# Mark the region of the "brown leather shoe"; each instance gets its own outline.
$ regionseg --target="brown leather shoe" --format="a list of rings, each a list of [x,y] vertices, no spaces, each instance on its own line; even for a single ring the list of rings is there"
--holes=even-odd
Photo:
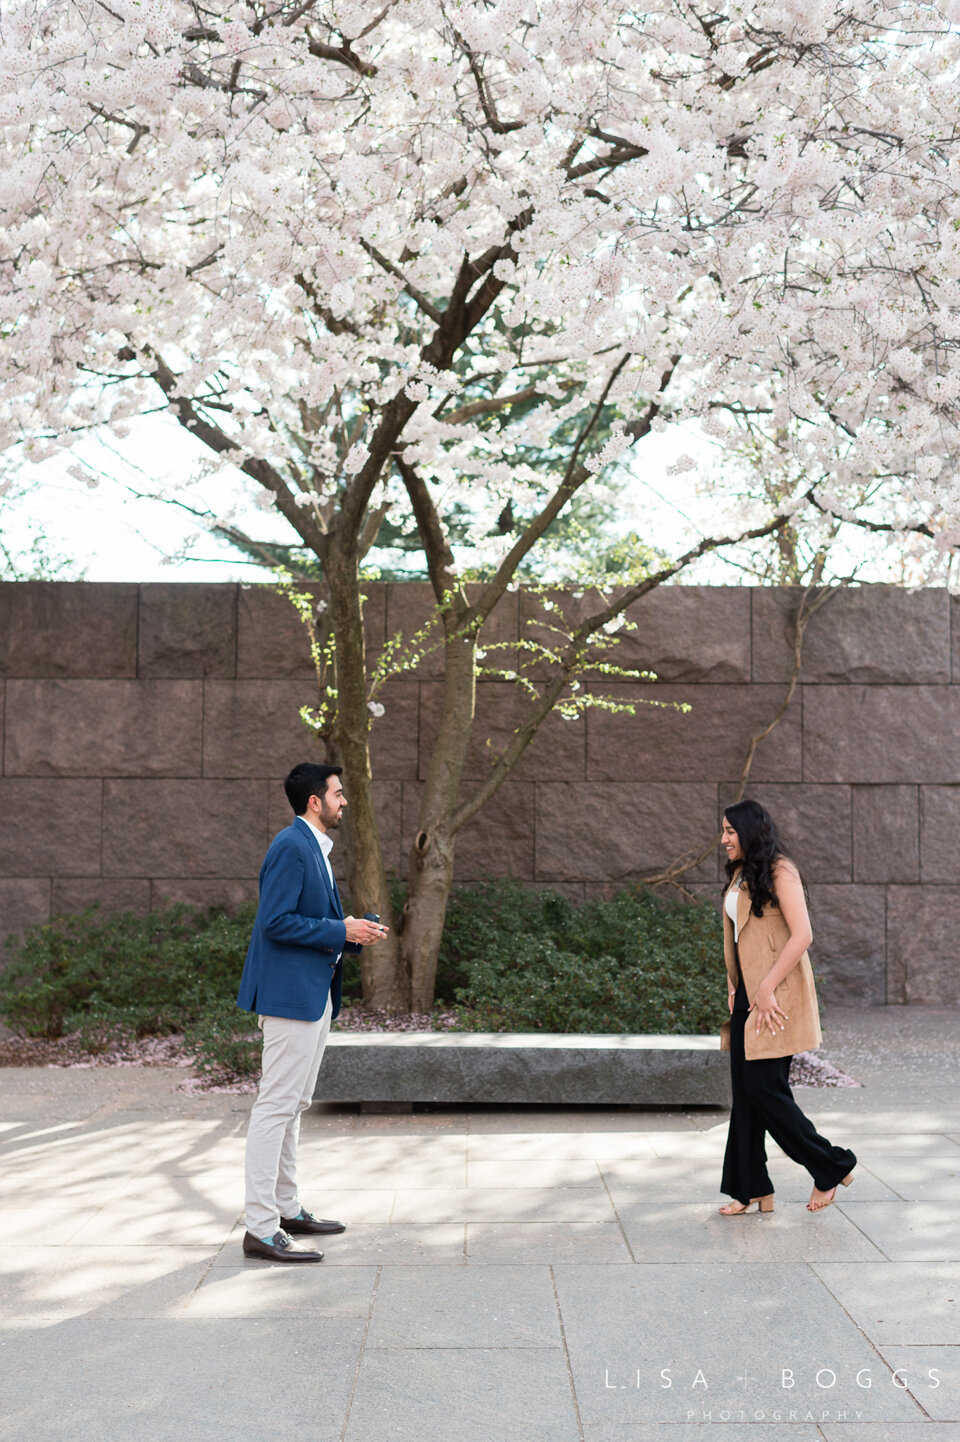
[[[318,1262],[323,1259],[323,1253],[295,1246],[284,1230],[278,1230],[274,1235],[271,1242],[265,1242],[248,1231],[244,1235],[242,1247],[245,1256],[253,1258],[295,1263]]]
[[[302,1208],[300,1214],[294,1218],[280,1218],[280,1225],[289,1234],[337,1234],[345,1231],[345,1224],[339,1221],[327,1219],[318,1219]]]

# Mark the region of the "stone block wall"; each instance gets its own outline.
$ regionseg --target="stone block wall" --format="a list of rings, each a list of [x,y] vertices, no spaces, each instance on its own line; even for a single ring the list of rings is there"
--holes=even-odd
[[[0,584],[0,934],[88,904],[144,910],[167,900],[231,905],[256,894],[256,874],[268,840],[290,817],[279,779],[312,749],[297,710],[314,699],[306,636],[288,602],[263,585]],[[808,626],[801,684],[788,714],[758,749],[748,791],[772,809],[809,883],[816,966],[826,995],[844,1001],[960,1003],[960,847],[960,627],[953,624],[957,602],[944,591],[862,587],[833,597]],[[656,673],[659,681],[605,688],[637,706],[632,716],[593,710],[577,722],[550,717],[514,775],[459,840],[457,876],[508,875],[580,898],[608,891],[705,844],[735,789],[749,736],[775,713],[789,675],[795,593],[765,589],[672,587],[655,591],[635,607],[615,659]],[[374,772],[388,864],[401,872],[417,823],[417,805],[438,720],[443,656],[436,650],[384,691],[385,716],[373,724]],[[397,631],[414,632],[430,609],[427,587],[371,585],[365,620],[372,655]],[[507,595],[483,633],[500,665],[522,635],[547,635],[557,615],[531,594]],[[517,714],[517,693],[503,682],[479,682],[478,732],[465,783],[482,776],[490,748],[509,735]],[[712,856],[687,877],[692,891],[716,898],[721,864]],[[552,604],[574,617],[587,602],[558,594]]]

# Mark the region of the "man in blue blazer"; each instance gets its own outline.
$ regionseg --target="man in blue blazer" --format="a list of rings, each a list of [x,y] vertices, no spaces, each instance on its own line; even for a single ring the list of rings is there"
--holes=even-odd
[[[341,1222],[316,1218],[301,1206],[297,1189],[296,1162],[301,1113],[310,1106],[331,1023],[340,1009],[343,952],[358,952],[386,936],[386,928],[369,920],[344,917],[329,858],[333,843],[330,833],[338,828],[346,802],[338,767],[303,762],[291,771],[284,784],[295,820],[272,841],[261,868],[259,906],[238,993],[237,1006],[257,1013],[263,1036],[263,1063],[258,1095],[251,1112],[246,1149],[246,1230],[242,1247],[246,1256],[286,1262],[319,1262],[324,1253],[294,1245],[290,1234],[330,1234],[346,1230]]]

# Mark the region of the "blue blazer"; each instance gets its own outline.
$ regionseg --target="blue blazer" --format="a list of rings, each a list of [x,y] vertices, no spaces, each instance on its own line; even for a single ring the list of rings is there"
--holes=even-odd
[[[336,886],[331,884],[322,851],[308,824],[297,816],[290,826],[274,837],[262,864],[259,881],[259,904],[238,993],[237,1007],[262,1014],[309,1021],[320,1020],[332,991],[332,1017],[336,1017],[340,1008],[343,951],[361,952],[361,945],[347,943],[342,908]]]

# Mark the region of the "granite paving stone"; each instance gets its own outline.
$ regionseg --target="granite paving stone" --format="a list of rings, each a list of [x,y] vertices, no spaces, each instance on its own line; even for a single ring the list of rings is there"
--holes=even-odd
[[[700,1132],[693,1136],[668,1132],[653,1132],[648,1135],[648,1141],[655,1155],[662,1159],[683,1159],[702,1164],[722,1159],[726,1142],[727,1127],[725,1123],[707,1132]]]
[[[336,1318],[342,1321],[367,1319],[377,1284],[378,1268],[372,1265],[325,1269],[321,1278],[310,1266],[257,1266],[241,1261],[231,1266],[222,1265],[208,1269],[186,1303],[183,1315],[192,1319],[237,1318],[267,1316],[298,1318]],[[349,1341],[361,1341],[356,1327],[350,1330]]]
[[[771,1215],[751,1214],[741,1217],[722,1217],[716,1207],[698,1203],[661,1205],[635,1202],[617,1205],[618,1215],[637,1262],[684,1262],[692,1252],[702,1261],[783,1262],[812,1262],[818,1260],[869,1261],[882,1260],[882,1253],[834,1206],[814,1216],[803,1207],[780,1208]],[[864,1204],[881,1207],[890,1203]]]
[[[516,1109],[509,1111],[485,1110],[470,1117],[470,1145],[477,1136],[491,1136],[507,1138],[512,1142],[519,1137],[543,1136],[556,1139],[566,1133],[578,1138],[586,1133],[603,1128],[614,1134],[622,1135],[625,1125],[628,1133],[677,1132],[690,1136],[698,1131],[688,1113],[661,1106],[632,1109],[626,1118],[620,1111],[606,1112],[593,1108],[582,1110],[575,1108],[556,1109],[545,1105],[532,1112],[528,1109]],[[959,1118],[952,1130],[960,1130]],[[716,1116],[724,1116],[723,1112],[717,1109]],[[565,1148],[562,1155],[572,1155]]]
[[[960,1346],[960,1263],[885,1262],[874,1264],[813,1264],[816,1273],[867,1336],[878,1346],[891,1345],[915,1346],[932,1345]]]
[[[561,1264],[556,1270],[557,1293],[583,1424],[702,1421],[701,1412],[748,1409],[754,1414],[811,1410],[817,1422],[821,1410],[863,1407],[867,1397],[872,1421],[907,1421],[923,1415],[907,1394],[890,1386],[866,1391],[855,1382],[857,1372],[868,1368],[876,1378],[884,1370],[876,1352],[819,1280],[803,1265],[704,1265],[692,1250],[684,1267],[657,1265],[606,1269]],[[818,1371],[829,1368],[837,1380],[827,1389],[817,1383]]]
[[[457,1267],[385,1269],[377,1288],[366,1345],[375,1348],[500,1348],[511,1347],[558,1348],[562,1340],[549,1267],[542,1265],[519,1268],[509,1266],[468,1269]]]
[[[208,1246],[221,1244],[233,1230],[242,1207],[242,1199],[237,1197],[229,1208],[206,1206],[201,1201],[155,1208],[132,1204],[124,1206],[117,1202],[107,1204],[82,1224],[70,1239],[74,1246],[111,1244],[136,1247],[162,1245],[174,1240],[181,1245]]]
[[[0,1327],[18,1329],[58,1323],[71,1318],[137,1317],[142,1318],[176,1316],[208,1271],[215,1252],[214,1247],[196,1248],[176,1244],[134,1249],[110,1244],[96,1247],[77,1247],[57,1244],[53,1235],[37,1227],[25,1246],[19,1242],[16,1231],[4,1230],[0,1244]]]
[[[821,1423],[822,1435],[826,1442],[859,1442],[860,1437],[866,1442],[960,1442],[960,1423],[939,1423],[929,1422],[925,1420],[913,1423],[877,1424],[870,1423],[857,1427],[854,1423]],[[662,1442],[670,1442],[665,1437]]]
[[[397,1190],[390,1220],[394,1222],[495,1221],[508,1220],[512,1222],[605,1222],[613,1219],[610,1200],[603,1189],[571,1188],[491,1187],[455,1189]]]
[[[891,1261],[960,1261],[960,1202],[929,1201],[896,1203],[843,1201],[838,1207],[874,1245]]]
[[[839,1140],[841,1127],[846,1135],[862,1135],[866,1139],[884,1134],[918,1136],[925,1133],[949,1135],[960,1132],[960,1108],[955,1104],[931,1103],[921,1096],[917,1097],[915,1105],[910,1106],[877,1099],[872,1087],[859,1092],[853,1089],[844,1091],[843,1103],[825,1102],[825,1092],[809,1092],[804,1096],[802,1090],[794,1088],[794,1093],[819,1131],[829,1136],[832,1141]],[[895,1085],[902,1098],[905,1089],[904,1082],[898,1078]],[[837,1132],[836,1138],[830,1128]]]
[[[774,1215],[725,1220],[716,1213],[727,1117],[722,1108],[476,1107],[384,1115],[321,1102],[303,1117],[300,1166],[302,1200],[319,1215],[342,1217],[346,1233],[305,1243],[327,1253],[319,1267],[285,1268],[242,1258],[243,1149],[250,1095],[185,1095],[183,1070],[166,1068],[0,1069],[0,1440],[13,1442],[264,1442],[264,1417],[287,1442],[688,1442],[711,1435],[728,1442],[960,1442],[960,1202],[954,1190],[960,1156],[959,1017],[932,1007],[828,1007],[825,1054],[864,1084],[859,1088],[797,1090],[798,1100],[825,1135],[858,1151],[855,1185],[819,1217],[806,1213],[807,1174],[770,1146],[777,1201]],[[894,1386],[894,1367],[906,1367],[910,1388]]]
[[[631,1259],[621,1228],[614,1219],[609,1222],[518,1222],[504,1221],[499,1223],[471,1222],[466,1227],[467,1261],[472,1264],[507,1263],[526,1265],[548,1262],[552,1265],[562,1261],[581,1260],[597,1264],[628,1263]]]
[[[595,1162],[587,1158],[541,1159],[512,1159],[507,1168],[498,1160],[469,1160],[467,1164],[467,1182],[471,1188],[500,1187],[506,1185],[515,1189],[532,1188],[598,1189],[602,1187],[602,1181]]]
[[[384,1224],[394,1219],[393,1215],[396,1193],[388,1189],[366,1190],[330,1188],[320,1173],[314,1176],[309,1168],[300,1168],[300,1191],[303,1203],[314,1215],[348,1221],[348,1225],[364,1223]]]
[[[875,1157],[879,1162],[890,1156],[895,1156],[905,1161],[920,1157],[942,1157],[960,1161],[960,1137],[926,1132],[914,1136],[894,1133],[882,1134],[871,1134],[862,1140],[858,1149],[858,1157],[861,1164],[871,1166]]]
[[[552,1349],[365,1349],[343,1442],[451,1442],[451,1436],[500,1442],[580,1442],[576,1416],[564,1355],[559,1347]]]
[[[655,1160],[600,1162],[599,1167],[605,1183],[615,1202],[645,1201],[712,1202],[715,1198],[718,1205],[727,1199],[720,1194],[721,1167],[719,1162],[703,1162],[694,1170],[681,1157]],[[771,1175],[775,1188],[776,1206],[806,1203],[811,1193],[811,1180],[807,1173],[782,1157],[768,1144]],[[857,1171],[857,1195],[865,1200],[901,1201],[899,1194],[863,1168]]]
[[[467,1145],[468,1160],[472,1163],[478,1161],[511,1162],[531,1160],[622,1158],[653,1158],[655,1154],[646,1134],[629,1128],[623,1132],[587,1132],[533,1133],[527,1135],[471,1133]]]
[[[883,1181],[901,1197],[909,1201],[952,1201],[960,1203],[960,1154],[943,1156],[916,1156],[905,1158],[894,1153],[886,1154],[871,1153],[870,1171]],[[856,1196],[857,1200],[873,1200],[862,1193],[858,1183]]]
[[[100,1211],[100,1202],[88,1198],[86,1206],[79,1206],[73,1201],[68,1207],[47,1189],[38,1200],[35,1196],[29,1202],[20,1197],[17,1205],[11,1204],[12,1200],[7,1194],[0,1203],[0,1238],[17,1238],[27,1226],[31,1239],[50,1245],[64,1244],[70,1241],[82,1227]]]
[[[358,1347],[342,1345],[338,1320],[312,1319],[310,1336],[291,1336],[289,1321],[252,1318],[211,1323],[191,1320],[72,1320],[47,1329],[17,1333],[17,1366],[4,1369],[5,1407],[0,1439],[19,1442],[26,1438],[72,1442],[95,1442],[104,1438],[161,1442],[264,1442],[264,1418],[269,1416],[271,1433],[290,1442],[333,1442],[341,1436],[343,1418],[356,1370]],[[283,1367],[264,1366],[264,1358],[283,1356]]]
[[[960,1422],[960,1348],[940,1346],[911,1346],[885,1347],[879,1349],[885,1361],[896,1373],[906,1388],[905,1395],[911,1396],[934,1421]]]

